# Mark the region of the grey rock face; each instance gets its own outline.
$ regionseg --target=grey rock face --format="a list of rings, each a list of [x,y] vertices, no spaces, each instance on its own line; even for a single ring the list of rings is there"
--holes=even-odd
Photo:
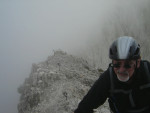
[[[89,89],[95,81],[99,76],[100,75],[99,71],[95,69],[88,64],[88,62],[81,58],[76,57],[68,54],[62,51],[55,51],[53,56],[49,56],[46,61],[37,64],[33,64],[30,76],[26,79],[24,83],[18,88],[18,92],[21,94],[20,99],[20,101],[18,105],[18,113],[72,113],[85,94],[87,93]],[[107,102],[104,105],[95,110],[95,113],[110,113],[109,110]]]

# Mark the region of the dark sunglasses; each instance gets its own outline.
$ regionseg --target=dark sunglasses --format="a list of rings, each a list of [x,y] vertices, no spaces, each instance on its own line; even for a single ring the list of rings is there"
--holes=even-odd
[[[123,67],[127,69],[129,69],[133,67],[133,64],[127,64],[129,63],[123,65]],[[114,64],[111,65],[115,68],[120,68],[122,66],[118,63]]]

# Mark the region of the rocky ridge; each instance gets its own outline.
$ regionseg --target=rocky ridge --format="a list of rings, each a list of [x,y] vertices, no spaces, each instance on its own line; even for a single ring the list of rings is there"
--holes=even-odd
[[[56,51],[55,50],[54,55],[48,57],[46,61],[35,64],[32,65],[32,69],[30,75],[18,89],[18,91],[21,95],[20,97],[20,101],[18,105],[18,113],[73,113],[74,109],[76,109],[76,108],[78,104],[98,77],[99,77],[100,73],[99,71],[88,64],[88,62],[81,58],[76,57],[68,54],[62,51]],[[109,111],[107,101],[104,105],[99,108],[95,110],[95,113],[110,113]]]

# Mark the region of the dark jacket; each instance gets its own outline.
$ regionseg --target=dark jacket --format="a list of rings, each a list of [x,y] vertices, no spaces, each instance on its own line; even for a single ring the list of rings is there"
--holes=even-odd
[[[105,102],[107,98],[111,109],[114,113],[150,113],[150,79],[149,81],[150,74],[149,76],[150,68],[150,63],[146,61],[141,61],[141,63],[140,68],[136,69],[136,70],[134,74],[130,79],[129,82],[122,82],[118,80],[111,66],[104,72],[94,84],[87,94],[79,104],[77,109],[76,109],[74,113],[93,113],[93,109],[95,109],[97,108]],[[146,73],[145,69],[144,62],[147,62],[147,65],[148,69]],[[148,75],[146,74],[147,72],[148,74]]]

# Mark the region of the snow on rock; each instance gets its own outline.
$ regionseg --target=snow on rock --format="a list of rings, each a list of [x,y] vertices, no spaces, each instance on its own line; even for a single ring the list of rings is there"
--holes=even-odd
[[[30,75],[18,89],[18,91],[21,95],[20,97],[20,101],[18,105],[18,113],[73,113],[73,112],[76,108],[78,104],[89,89],[95,81],[99,76],[100,75],[99,71],[95,69],[88,64],[88,62],[81,58],[76,57],[68,54],[62,51],[55,51],[53,56],[49,56],[46,61],[38,63],[39,64],[33,64],[32,67],[31,73]],[[95,110],[95,113],[110,113],[107,101],[104,105]]]

